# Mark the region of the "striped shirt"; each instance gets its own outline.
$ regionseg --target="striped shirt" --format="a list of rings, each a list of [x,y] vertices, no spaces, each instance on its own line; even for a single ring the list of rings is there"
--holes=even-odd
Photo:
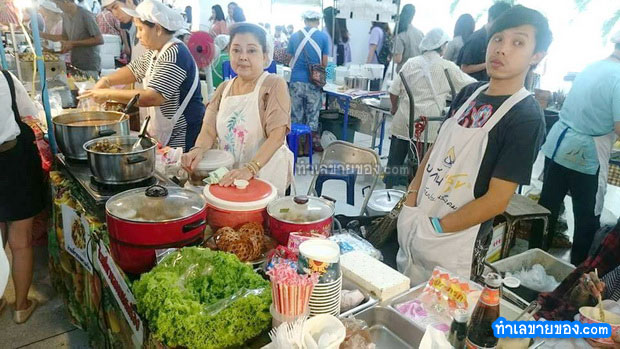
[[[152,65],[150,81],[146,87],[154,90],[163,96],[165,100],[160,108],[164,117],[171,120],[191,88],[197,67],[187,47],[183,44],[175,43],[163,51],[156,63]],[[171,137],[167,145],[171,147],[183,147],[187,150],[193,146],[201,126],[205,109],[200,91],[200,85],[198,85],[192,96],[190,101],[185,110],[174,125]],[[150,62],[156,58],[157,51],[147,50],[143,55],[131,61],[128,67],[138,82],[142,82],[147,72]]]

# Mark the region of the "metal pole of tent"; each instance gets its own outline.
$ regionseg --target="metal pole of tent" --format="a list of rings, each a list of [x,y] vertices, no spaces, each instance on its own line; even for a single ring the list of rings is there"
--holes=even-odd
[[[57,149],[56,142],[53,130],[47,86],[45,72],[45,64],[44,64],[42,51],[37,18],[36,8],[34,7],[38,5],[32,5],[28,10],[32,19],[31,24],[36,57],[37,67],[39,74],[41,89],[41,96],[47,122],[49,142],[53,154],[57,154]]]
[[[21,66],[19,57],[19,53],[18,46],[15,34],[15,25],[12,23],[10,23],[9,26],[11,34],[15,59],[17,72],[17,77],[18,75],[19,80],[23,82],[22,75]]]
[[[8,70],[9,69],[8,64],[6,59],[6,55],[4,47],[4,43],[2,41],[1,34],[0,36],[0,57],[2,65],[2,67],[4,70]]]

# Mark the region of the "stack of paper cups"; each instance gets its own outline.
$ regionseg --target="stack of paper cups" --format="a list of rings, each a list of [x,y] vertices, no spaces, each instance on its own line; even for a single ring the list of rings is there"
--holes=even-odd
[[[319,273],[319,282],[315,285],[309,300],[310,315],[325,314],[330,314],[336,316],[340,315],[340,307],[342,284],[342,274],[340,268],[340,250],[338,244],[333,241],[322,239],[310,239],[300,244],[299,249],[298,271],[301,273]]]

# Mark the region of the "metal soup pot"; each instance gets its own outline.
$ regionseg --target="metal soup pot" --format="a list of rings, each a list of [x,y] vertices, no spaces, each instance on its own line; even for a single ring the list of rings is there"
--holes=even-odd
[[[389,213],[405,194],[406,193],[400,190],[390,189],[382,189],[373,191],[367,205],[368,216],[383,216]]]
[[[129,118],[122,113],[109,111],[89,111],[85,112],[77,111],[57,115],[52,121],[56,140],[61,151],[66,157],[76,160],[87,160],[87,154],[83,147],[84,143],[96,138],[115,135],[129,135],[130,128],[129,123]]]
[[[178,187],[154,185],[147,188],[137,188],[120,193],[110,198],[106,203],[106,220],[109,234],[111,255],[117,264],[127,273],[137,274],[149,271],[155,265],[156,259],[155,251],[159,249],[175,248],[202,243],[206,220],[206,204],[204,198],[199,194],[192,191]]]
[[[270,203],[267,207],[269,229],[272,236],[281,244],[286,246],[291,232],[307,232],[319,234],[328,237],[331,233],[335,208],[332,202],[322,198],[305,196],[288,196],[276,200]]]
[[[138,141],[140,137],[132,136],[112,136],[93,139],[85,143],[83,147],[87,154],[88,164],[93,175],[98,181],[108,184],[124,184],[138,182],[153,176],[155,170],[156,154],[156,146],[157,142],[153,139],[149,137],[150,145],[142,150],[135,151],[131,149],[134,143]],[[118,153],[109,153],[98,151],[92,148],[103,142],[116,145],[122,147],[122,152]]]

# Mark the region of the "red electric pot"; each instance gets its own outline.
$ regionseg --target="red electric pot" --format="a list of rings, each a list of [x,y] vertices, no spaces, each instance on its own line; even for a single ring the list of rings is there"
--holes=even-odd
[[[332,229],[334,210],[333,202],[318,197],[298,196],[293,197],[289,196],[276,200],[269,204],[267,208],[269,227],[272,236],[281,244],[287,246],[290,232],[306,232],[315,233],[329,237]]]
[[[149,271],[155,264],[156,260],[155,251],[159,249],[174,248],[198,244],[203,241],[203,235],[206,224],[206,205],[204,199],[199,194],[187,189],[176,187],[165,187],[158,185],[154,185],[148,188],[139,188],[126,191],[115,195],[106,202],[106,218],[110,241],[111,256],[123,271],[133,274],[138,274]]]
[[[236,185],[225,187],[218,185],[207,185],[204,190],[204,197],[206,198],[208,209],[207,216],[208,224],[214,231],[222,227],[230,227],[235,229],[244,224],[250,222],[255,222],[264,226],[266,218],[266,206],[277,197],[277,189],[270,183],[266,181],[258,179],[252,179],[248,181],[236,181]]]

